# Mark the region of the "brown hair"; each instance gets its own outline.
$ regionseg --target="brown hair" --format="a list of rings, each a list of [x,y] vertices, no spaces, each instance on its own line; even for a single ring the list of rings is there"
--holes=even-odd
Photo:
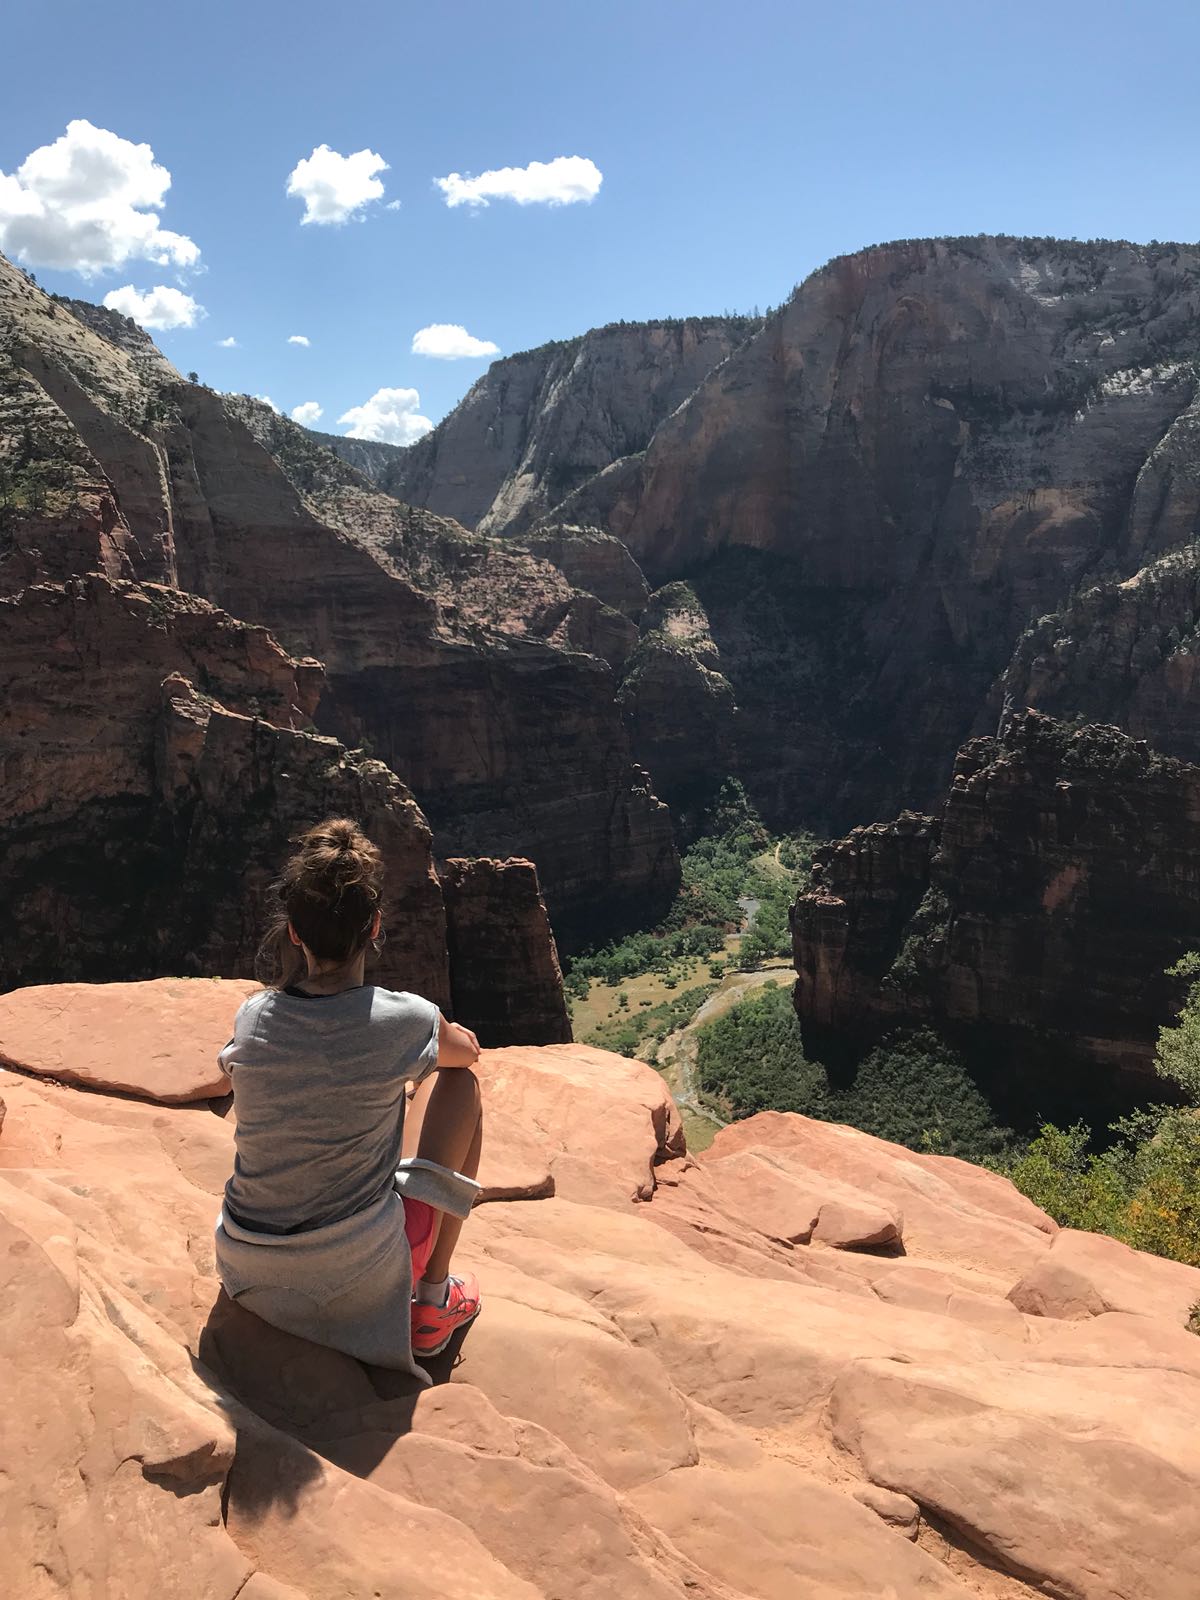
[[[351,818],[328,818],[292,840],[297,846],[272,889],[276,915],[259,953],[260,976],[266,981],[285,985],[304,973],[303,953],[289,940],[288,922],[316,959],[343,966],[352,961],[368,943],[374,919],[382,904],[383,874],[381,853]]]

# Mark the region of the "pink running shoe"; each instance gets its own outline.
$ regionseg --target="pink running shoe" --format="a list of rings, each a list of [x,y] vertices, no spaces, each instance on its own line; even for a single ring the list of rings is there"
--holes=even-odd
[[[414,1354],[418,1357],[430,1357],[440,1353],[459,1330],[470,1325],[479,1314],[481,1306],[478,1284],[474,1275],[469,1274],[464,1277],[450,1276],[446,1304],[441,1307],[420,1303],[414,1299],[411,1308],[411,1341]]]

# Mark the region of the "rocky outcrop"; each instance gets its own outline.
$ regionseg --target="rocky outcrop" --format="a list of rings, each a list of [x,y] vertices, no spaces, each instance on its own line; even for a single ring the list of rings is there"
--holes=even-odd
[[[335,811],[357,815],[384,852],[389,881],[386,915],[394,932],[379,968],[381,980],[407,984],[449,1004],[444,914],[432,863],[429,828],[409,792],[382,763],[351,754],[334,740],[305,731],[321,690],[321,667],[289,657],[264,628],[245,625],[186,593],[90,577],[63,586],[39,585],[0,603],[0,741],[5,777],[0,813],[6,844],[1,872],[7,913],[0,939],[0,986],[123,974],[250,974],[266,918],[268,888],[295,831]]]
[[[520,855],[535,859],[562,940],[592,940],[671,900],[679,873],[668,815],[631,762],[608,664],[621,665],[636,636],[629,621],[577,589],[550,563],[471,535],[445,519],[398,505],[270,409],[184,383],[150,344],[107,312],[77,317],[0,262],[0,479],[0,500],[9,499],[0,531],[0,594],[90,571],[183,589],[269,631],[298,657],[318,656],[326,668],[316,727],[379,758],[419,792],[443,853]],[[58,474],[49,490],[39,477],[45,459]]]
[[[1033,623],[1022,636],[994,695],[997,708],[1004,702],[1030,705],[1053,716],[1115,723],[1134,736],[1146,739],[1162,752],[1191,762],[1200,761],[1200,546],[1191,543],[1145,566],[1127,580],[1111,576],[1074,594],[1063,606]]]
[[[671,806],[683,836],[687,837],[725,779],[737,769],[736,704],[704,609],[691,586],[676,582],[651,595],[642,617],[640,638],[627,663],[618,696],[635,759],[647,766],[656,792]]]
[[[533,863],[519,860],[451,859],[442,864],[439,875],[445,907],[455,1019],[473,1029],[486,1047],[570,1042],[572,1035],[555,945]]]
[[[1009,1120],[1086,1115],[1097,1122],[1105,1109],[1166,1094],[1152,1067],[1157,1033],[1176,1013],[1182,994],[1164,970],[1196,942],[1195,885],[1200,875],[1200,769],[1160,756],[1111,727],[1069,727],[1031,711],[1013,714],[996,739],[974,740],[960,750],[948,799],[937,818],[905,814],[897,822],[860,828],[817,854],[811,886],[793,912],[797,1007],[807,1048],[826,1053],[840,1044],[859,1044],[895,1023],[931,1022],[964,1045]]]
[[[271,1329],[217,1292],[211,1224],[232,1159],[232,1114],[149,1105],[0,1072],[8,1114],[0,1138],[0,1321],[17,1404],[3,1419],[14,1514],[0,1556],[4,1592],[25,1595],[45,1570],[62,1586],[213,1600],[432,1595],[451,1564],[462,1587],[496,1599],[765,1600],[798,1594],[852,1600],[884,1588],[897,1600],[1009,1600],[1044,1592],[1091,1600],[1193,1600],[1200,1568],[1186,1508],[1200,1490],[1200,1342],[1181,1325],[1200,1276],[1087,1236],[1064,1235],[996,1174],[798,1117],[765,1114],[726,1130],[699,1161],[684,1155],[674,1106],[651,1068],[583,1046],[485,1052],[479,1068],[485,1106],[484,1195],[462,1236],[461,1260],[480,1275],[485,1310],[463,1343],[435,1365],[436,1386],[413,1395],[391,1375]],[[811,1216],[850,1206],[896,1219],[903,1245],[863,1251],[794,1241]],[[1093,1295],[1053,1300],[1060,1264]],[[746,1320],[745,1303],[767,1298],[771,1317]],[[228,1037],[228,1021],[212,1018],[211,1051]]]
[[[574,587],[596,596],[601,602],[636,621],[646,606],[650,591],[643,574],[625,546],[617,539],[597,528],[585,528],[559,524],[545,524],[521,536],[520,544],[535,555],[557,567]]]
[[[80,1087],[130,1094],[164,1105],[182,1104],[229,1094],[231,1086],[214,1053],[213,1042],[231,1023],[231,1008],[260,988],[254,981],[167,978],[154,981],[69,984],[24,987],[0,996],[0,1066]]]
[[[322,436],[322,442],[370,475],[376,485],[405,502],[427,508],[483,532],[517,535],[547,515],[579,485],[620,458],[644,449],[657,427],[759,326],[759,318],[716,317],[613,325],[496,361],[441,424],[416,444],[381,461],[376,446],[365,454],[358,442]]]

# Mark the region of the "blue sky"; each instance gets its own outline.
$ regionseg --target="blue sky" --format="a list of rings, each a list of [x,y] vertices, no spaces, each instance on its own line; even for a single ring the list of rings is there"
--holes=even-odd
[[[45,286],[99,300],[117,288],[173,287],[206,308],[195,324],[154,334],[175,364],[217,387],[270,395],[283,409],[316,400],[324,428],[383,388],[419,390],[419,414],[437,421],[487,366],[486,359],[440,360],[411,353],[414,333],[432,324],[457,325],[508,353],[610,321],[772,305],[829,256],[893,237],[976,231],[1193,240],[1200,231],[1200,123],[1195,90],[1200,11],[1192,4],[1008,0],[845,0],[840,4],[650,0],[332,5],[216,0],[198,7],[49,0],[10,10],[2,25],[8,65],[0,127],[0,174],[14,175],[31,152],[58,139],[74,118],[151,149],[172,180],[158,222],[199,247],[198,269],[134,258],[92,277],[32,264]],[[434,179],[563,158],[593,162],[603,180],[590,202],[448,206]],[[344,156],[367,149],[387,161],[383,193],[342,224],[302,224],[303,201],[284,192],[289,174],[322,143]]]

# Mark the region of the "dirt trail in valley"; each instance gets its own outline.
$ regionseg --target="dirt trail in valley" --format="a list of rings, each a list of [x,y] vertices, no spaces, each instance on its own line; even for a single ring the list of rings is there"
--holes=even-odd
[[[700,1028],[725,1014],[749,993],[771,981],[782,984],[790,981],[795,974],[789,962],[781,959],[756,971],[731,973],[684,1026],[667,1036],[658,1047],[655,1063],[663,1073],[679,1108],[708,1124],[713,1131],[727,1124],[701,1101],[696,1080],[697,1035]]]

